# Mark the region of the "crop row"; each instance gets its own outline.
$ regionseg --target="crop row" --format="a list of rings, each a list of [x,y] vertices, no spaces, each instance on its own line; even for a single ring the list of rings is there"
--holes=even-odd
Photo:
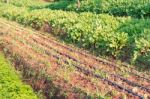
[[[0,98],[3,99],[9,99],[7,98],[11,99],[9,98],[14,99],[19,98],[23,99],[28,98],[37,99],[37,97],[30,86],[25,84],[21,82],[20,78],[13,67],[8,63],[4,57],[4,55],[0,53],[0,80],[1,78],[0,83]]]
[[[46,6],[45,7],[53,9],[60,9],[72,11],[83,12],[87,11],[88,13],[88,11],[98,13],[109,13],[110,15],[123,16],[141,17],[150,17],[149,13],[150,11],[150,0],[81,0],[80,7],[81,8],[77,8],[78,5],[77,4],[75,0],[70,1],[70,2],[67,0],[61,0],[61,1],[50,4]]]
[[[103,13],[107,13],[111,15],[120,16],[129,16],[141,18],[142,17],[150,17],[150,0],[81,0],[80,3],[80,8],[79,6],[76,1],[77,0],[61,0],[56,2],[50,3],[39,2],[38,0],[12,0],[8,3],[10,3],[17,6],[26,6],[31,8],[32,9],[40,9],[49,8],[49,9],[73,11],[80,12],[93,12],[98,14]],[[4,0],[0,0],[1,2]]]
[[[20,1],[16,0],[0,0],[0,2],[5,3],[13,4],[14,5],[20,7],[18,6],[32,7],[38,7],[46,5],[47,4],[43,2],[38,0],[18,0]]]
[[[4,5],[0,7],[1,12],[0,15],[11,20],[14,20],[22,24],[31,26],[32,27],[36,29],[43,29],[50,32],[54,34],[62,37],[67,40],[67,41],[92,50],[103,55],[111,55],[114,57],[120,58],[120,59],[128,61],[135,61],[136,59],[140,60],[141,59],[148,61],[147,57],[149,57],[150,42],[148,38],[149,38],[149,19],[143,19],[137,20],[139,19],[125,18],[115,17],[103,14],[95,15],[97,14],[87,13],[83,13],[79,14],[72,12],[68,12],[56,10],[43,9],[39,10],[29,10],[28,8],[22,7],[18,7],[11,5],[5,5],[4,3]]]

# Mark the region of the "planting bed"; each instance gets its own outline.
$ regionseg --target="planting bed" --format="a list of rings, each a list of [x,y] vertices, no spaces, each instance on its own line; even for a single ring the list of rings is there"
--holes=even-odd
[[[15,23],[10,22],[0,18],[0,34],[1,46],[4,48],[4,52],[12,57],[13,61],[15,61],[18,69],[22,69],[25,73],[24,75],[28,78],[32,85],[36,90],[42,90],[47,98],[53,97],[54,98],[67,98],[71,99],[82,98],[111,98],[118,99],[122,98],[133,99],[139,99],[150,98],[150,82],[149,75],[145,73],[142,73],[134,69],[129,67],[124,64],[117,65],[116,63],[109,62],[106,60],[98,58],[83,51],[68,45],[66,45],[58,41],[54,38],[50,36],[28,29],[25,28]],[[22,67],[19,67],[18,63],[22,65]],[[29,70],[32,72],[27,72]]]
[[[11,66],[10,63],[4,58],[4,54],[3,56],[1,49],[0,52],[0,99],[37,99],[37,98],[36,94],[35,94],[30,86],[24,83],[22,83],[22,82],[19,75],[18,76],[19,72],[18,74],[12,66],[11,68],[12,64]]]

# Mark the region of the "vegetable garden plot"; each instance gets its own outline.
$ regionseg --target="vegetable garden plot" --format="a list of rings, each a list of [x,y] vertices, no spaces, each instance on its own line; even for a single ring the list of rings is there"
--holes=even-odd
[[[95,14],[87,12],[81,13],[70,12],[58,10],[42,9],[31,10],[27,7],[16,7],[18,6],[4,4],[0,6],[1,13],[1,17],[4,17],[10,20],[13,20],[24,25],[33,27],[35,29],[42,29],[46,24],[48,27],[48,31],[54,35],[56,35],[63,38],[63,40],[67,40],[67,42],[77,45],[88,50],[90,50],[98,55],[108,56],[110,57],[117,58],[121,60],[126,62],[133,63],[137,62],[137,64],[145,63],[144,66],[138,66],[139,68],[141,67],[145,67],[149,68],[149,57],[150,53],[149,49],[150,49],[149,32],[150,24],[149,19],[136,19],[128,17],[116,17],[104,14]]]
[[[78,51],[74,48],[72,47],[70,48],[65,45],[62,44],[53,39],[54,38],[47,37],[39,33],[34,32],[28,29],[23,28],[16,24],[5,21],[1,22],[0,31],[4,32],[2,37],[1,37],[4,42],[3,45],[5,45],[7,49],[8,49],[10,53],[14,53],[20,56],[23,61],[28,62],[30,68],[35,68],[37,67],[39,70],[39,72],[41,68],[43,72],[43,74],[47,74],[53,78],[52,81],[57,86],[61,86],[59,90],[64,90],[59,92],[67,92],[65,93],[69,94],[64,97],[69,97],[69,95],[75,98],[81,96],[86,97],[90,96],[91,97],[101,97],[105,98],[107,97],[111,98],[120,97],[125,97],[129,98],[130,97],[131,99],[149,97],[150,89],[149,91],[150,82],[148,78],[146,78],[142,76],[147,76],[146,74],[140,75],[139,76],[139,72],[133,69],[121,66],[120,67],[112,65],[112,63],[105,62],[105,60],[100,62],[96,59],[88,56],[92,56],[86,53],[82,53],[82,51]],[[59,84],[57,79],[62,79],[61,82],[66,85],[66,88],[62,87],[60,82]],[[71,77],[76,75],[78,77],[73,79]],[[74,88],[79,90],[76,92]],[[87,85],[82,83],[87,82]],[[77,85],[74,85],[76,81]],[[40,65],[39,68],[38,68],[38,64]],[[92,60],[92,62],[90,61],[88,60]],[[82,93],[82,95],[80,94],[78,93]],[[133,70],[133,73],[129,73],[132,72]]]

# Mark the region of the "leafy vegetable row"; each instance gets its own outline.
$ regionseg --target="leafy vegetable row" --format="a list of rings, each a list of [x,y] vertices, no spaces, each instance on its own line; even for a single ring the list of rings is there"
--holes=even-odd
[[[125,16],[142,17],[150,17],[150,0],[81,0],[80,7],[81,8],[76,7],[79,6],[76,1],[78,0],[69,0],[71,1],[65,0],[60,0],[60,1],[53,3],[50,4],[46,6],[45,7],[53,9],[60,9],[73,11],[82,12],[88,11],[96,13],[108,13],[112,15],[121,16]]]
[[[115,17],[105,14],[82,13],[79,14],[74,12],[68,12],[60,10],[41,9],[33,10],[28,9],[30,8],[24,7],[18,7],[11,5],[3,4],[0,8],[0,14],[1,16],[11,20],[14,20],[22,24],[31,26],[32,27],[36,29],[42,29],[44,28],[49,29],[49,32],[62,37],[69,42],[74,43],[85,48],[87,48],[101,55],[110,55],[114,57],[122,59],[126,61],[133,61],[142,59],[142,61],[147,61],[148,64],[149,62],[150,48],[150,33],[149,35],[150,29],[150,20],[148,19],[133,19],[129,17],[126,18],[122,17]]]
[[[6,60],[3,55],[3,54],[0,53],[0,99],[37,99],[37,97],[34,93],[30,86],[27,85],[22,83],[20,79],[20,78],[15,71],[16,70],[12,67],[11,66]]]
[[[1,3],[7,3],[12,4],[16,6],[20,6],[21,8],[21,6],[32,7],[42,6],[43,4],[43,6],[47,3],[43,2],[41,1],[43,0],[0,0]],[[6,2],[7,1],[9,2]]]
[[[150,0],[80,0],[80,5],[77,4],[77,0],[59,0],[56,2],[51,2],[49,3],[43,2],[39,0],[10,0],[9,3],[18,6],[26,6],[31,8],[32,9],[41,9],[48,8],[58,10],[76,11],[77,12],[93,12],[98,14],[103,13],[107,13],[111,15],[120,16],[130,16],[139,18],[143,17],[146,18],[150,17]],[[4,2],[6,0],[0,0],[0,2]]]

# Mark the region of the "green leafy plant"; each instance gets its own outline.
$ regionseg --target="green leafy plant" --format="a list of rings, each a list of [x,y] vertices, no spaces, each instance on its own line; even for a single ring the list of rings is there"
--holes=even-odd
[[[0,80],[1,78],[0,83],[0,94],[1,92],[0,97],[2,99],[26,99],[28,98],[33,99],[37,99],[37,97],[30,86],[25,84],[21,82],[20,78],[17,73],[16,73],[14,68],[12,67],[11,66],[6,60],[3,55],[3,54],[0,53]]]

